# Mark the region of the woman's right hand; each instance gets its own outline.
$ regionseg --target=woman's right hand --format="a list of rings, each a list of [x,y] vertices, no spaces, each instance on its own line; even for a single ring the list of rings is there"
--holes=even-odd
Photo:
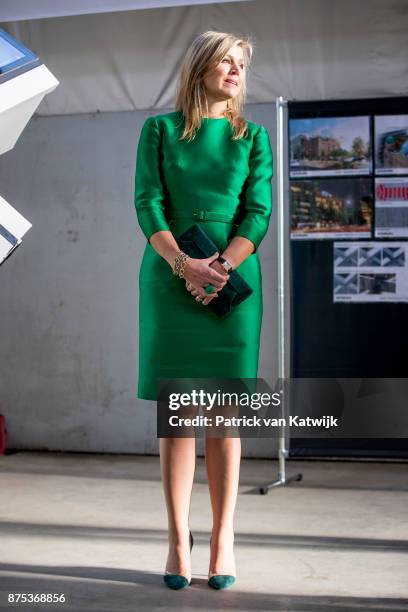
[[[218,258],[220,252],[216,252],[211,256],[204,259],[200,259],[189,257],[185,263],[184,274],[184,278],[197,290],[199,295],[204,298],[214,294],[207,294],[204,289],[208,284],[212,284],[216,288],[216,292],[221,290],[229,279],[229,275],[225,270],[225,273],[218,272],[209,266],[210,264]]]

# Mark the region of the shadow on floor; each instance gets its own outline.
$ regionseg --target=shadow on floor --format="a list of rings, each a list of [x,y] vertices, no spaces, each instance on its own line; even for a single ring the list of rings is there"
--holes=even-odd
[[[12,607],[27,612],[36,610],[80,612],[96,611],[101,612],[134,612],[140,610],[144,612],[153,612],[167,610],[189,611],[193,610],[206,612],[210,610],[237,611],[321,612],[342,612],[359,610],[365,612],[380,610],[390,612],[396,611],[400,612],[408,610],[408,599],[342,597],[336,596],[295,596],[282,593],[268,594],[240,591],[238,582],[230,589],[223,591],[215,591],[208,587],[206,579],[193,577],[191,586],[181,591],[172,591],[164,585],[161,575],[147,572],[114,569],[101,567],[84,567],[60,566],[56,567],[1,564],[0,569],[2,576],[0,595],[0,610],[9,611]],[[7,604],[7,593],[35,593],[64,594],[66,602],[27,604]]]

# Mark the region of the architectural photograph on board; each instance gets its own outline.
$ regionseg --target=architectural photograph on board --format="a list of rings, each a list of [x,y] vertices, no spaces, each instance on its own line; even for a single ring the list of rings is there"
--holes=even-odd
[[[408,376],[406,355],[408,303],[408,5],[406,1],[236,0],[1,0],[0,5],[0,292],[0,524],[2,539],[0,610],[143,612],[190,610],[324,612],[408,610],[407,554],[408,456]]]

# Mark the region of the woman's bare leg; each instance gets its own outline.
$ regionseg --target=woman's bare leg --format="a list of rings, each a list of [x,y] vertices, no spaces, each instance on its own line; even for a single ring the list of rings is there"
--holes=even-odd
[[[209,578],[213,574],[225,574],[236,575],[236,570],[233,549],[234,538],[233,521],[238,489],[241,452],[241,437],[223,437],[219,438],[211,437],[206,437],[206,465],[213,517],[213,524],[211,542],[211,550],[209,570]]]
[[[181,437],[179,438],[160,438],[160,460],[161,474],[167,509],[168,523],[169,548],[166,571],[182,575],[191,580],[190,544],[189,539],[189,511],[194,476],[196,452],[195,437],[189,438]]]

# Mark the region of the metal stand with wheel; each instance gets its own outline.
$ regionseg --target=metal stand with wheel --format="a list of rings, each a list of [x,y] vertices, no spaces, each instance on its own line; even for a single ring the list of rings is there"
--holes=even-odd
[[[277,119],[277,160],[278,204],[277,213],[278,235],[278,337],[279,344],[278,357],[278,375],[280,380],[284,381],[290,379],[290,368],[287,347],[289,335],[289,317],[286,318],[286,314],[289,310],[289,306],[285,304],[285,270],[289,270],[290,247],[285,251],[286,238],[289,234],[289,207],[285,202],[285,170],[288,166],[284,148],[286,133],[287,117],[285,111],[287,107],[287,100],[280,96],[276,101]],[[279,466],[278,479],[272,482],[259,487],[259,494],[267,494],[271,488],[288,484],[293,481],[300,481],[304,476],[300,473],[287,477],[285,466],[289,452],[286,447],[285,428],[283,426],[279,440],[279,448],[278,452]],[[285,417],[284,410],[285,401],[282,405],[282,417]],[[289,396],[284,400],[289,402]]]

